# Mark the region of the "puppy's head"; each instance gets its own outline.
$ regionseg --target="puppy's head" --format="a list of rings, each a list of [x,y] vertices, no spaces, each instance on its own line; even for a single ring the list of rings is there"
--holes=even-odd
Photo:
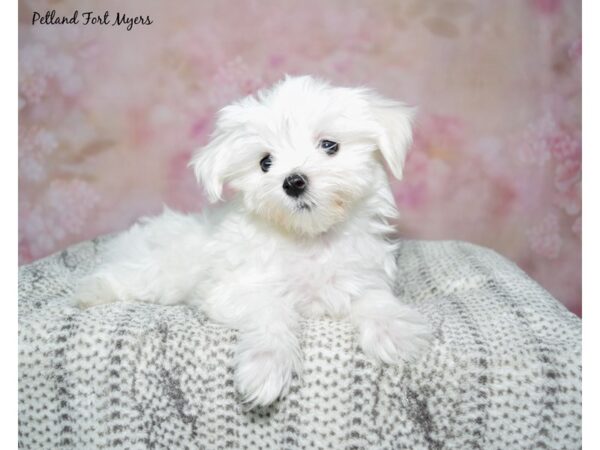
[[[356,203],[373,194],[385,176],[381,161],[386,162],[395,177],[401,180],[405,156],[412,139],[411,126],[412,110],[402,103],[385,99],[368,89],[336,87],[308,76],[286,78],[274,86],[225,107],[219,112],[215,131],[209,144],[195,153],[190,163],[212,202],[221,199],[225,182],[241,194],[248,211],[289,231],[310,235],[319,234],[345,219]]]

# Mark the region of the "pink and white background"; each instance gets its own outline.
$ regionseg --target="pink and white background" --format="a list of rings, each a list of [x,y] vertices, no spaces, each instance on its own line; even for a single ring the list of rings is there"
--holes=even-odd
[[[405,180],[394,184],[395,198],[402,212],[399,228],[405,237],[429,239],[460,239],[491,247],[512,260],[573,311],[581,315],[581,6],[579,0],[363,0],[127,1],[19,1],[19,259],[22,264],[55,252],[73,243],[124,228],[141,215],[158,213],[164,204],[186,211],[199,211],[207,203],[186,165],[192,151],[207,141],[216,111],[230,101],[275,81],[285,73],[319,75],[339,84],[372,86],[381,93],[419,106],[415,143],[408,158]],[[54,9],[58,15],[72,15],[74,10],[150,16],[154,24],[132,28],[95,25],[31,25],[32,13]]]

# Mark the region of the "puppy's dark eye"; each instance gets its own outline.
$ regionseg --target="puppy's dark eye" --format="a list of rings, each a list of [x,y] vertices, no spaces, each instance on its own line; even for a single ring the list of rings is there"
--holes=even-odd
[[[266,173],[267,172],[268,172],[272,164],[272,158],[270,154],[266,154],[260,161],[260,166],[262,171]]]
[[[319,144],[320,147],[325,150],[326,153],[331,156],[337,153],[339,149],[339,144],[333,141],[329,140],[321,140]]]

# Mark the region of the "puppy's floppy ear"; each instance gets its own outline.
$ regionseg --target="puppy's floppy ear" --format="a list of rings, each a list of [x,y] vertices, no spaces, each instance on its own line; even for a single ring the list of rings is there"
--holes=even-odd
[[[367,99],[371,113],[376,125],[377,144],[382,156],[386,162],[395,178],[402,179],[405,159],[410,146],[412,143],[412,124],[416,109],[400,102],[384,98],[373,92],[367,92]]]
[[[239,139],[238,133],[239,129],[236,117],[236,109],[233,105],[224,108],[219,112],[214,131],[211,136],[209,143],[205,146],[195,151],[188,166],[193,168],[197,180],[202,184],[211,203],[222,200],[223,186],[229,179],[232,174],[230,164],[231,157],[235,152],[235,148]]]

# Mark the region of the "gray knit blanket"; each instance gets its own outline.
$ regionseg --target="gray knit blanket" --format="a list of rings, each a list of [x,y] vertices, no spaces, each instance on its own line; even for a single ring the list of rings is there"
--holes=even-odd
[[[403,241],[398,254],[397,296],[415,305],[430,321],[436,333],[432,348],[418,360],[401,368],[371,364],[360,351],[350,324],[332,320],[307,320],[302,323],[303,374],[295,379],[287,397],[268,408],[245,412],[233,386],[233,351],[237,333],[211,322],[193,307],[144,304],[111,304],[82,311],[68,304],[75,280],[94,268],[103,239],[80,244],[19,269],[19,447],[30,449],[219,449],[224,448],[267,449],[528,449],[539,448],[574,449],[581,447],[581,322],[512,263],[491,250],[460,242]]]

